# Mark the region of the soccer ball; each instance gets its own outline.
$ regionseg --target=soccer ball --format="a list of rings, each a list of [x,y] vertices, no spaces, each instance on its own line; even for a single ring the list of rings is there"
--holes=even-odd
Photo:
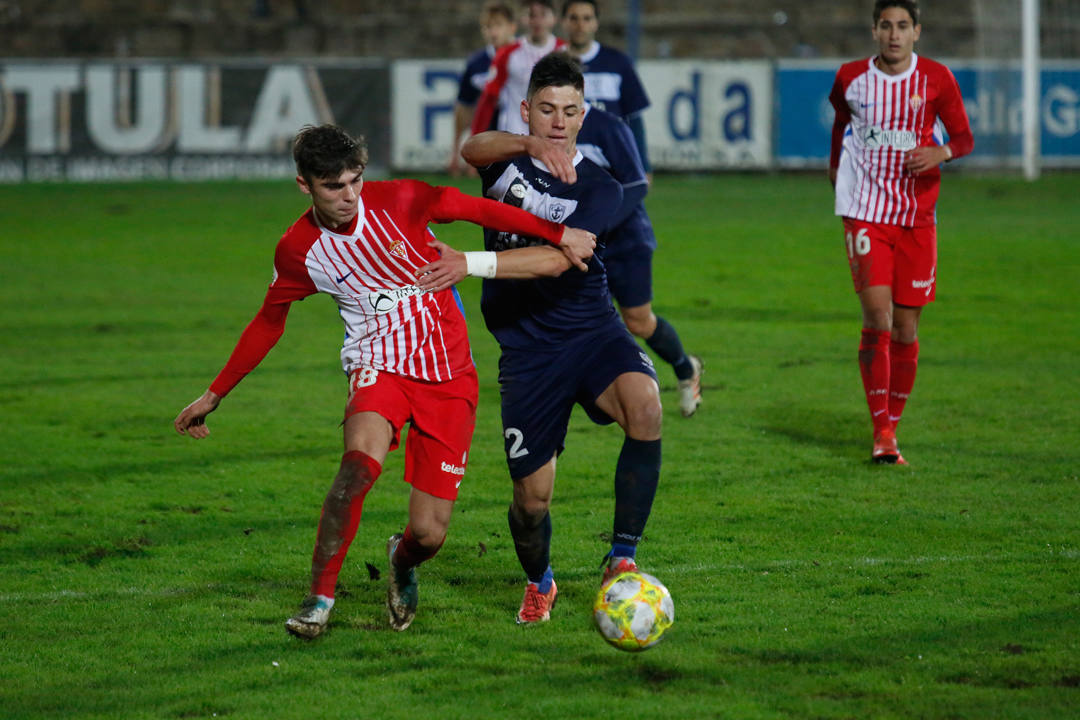
[[[618,575],[607,582],[600,590],[594,602],[593,617],[597,628],[601,635],[608,643],[621,650],[634,652],[647,649],[659,642],[665,632],[674,622],[674,605],[669,591],[656,577],[640,572],[629,572]]]

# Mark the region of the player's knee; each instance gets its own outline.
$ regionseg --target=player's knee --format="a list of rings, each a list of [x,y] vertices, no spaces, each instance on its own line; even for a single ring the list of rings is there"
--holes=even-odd
[[[542,522],[548,513],[550,505],[550,499],[537,496],[531,496],[519,497],[515,496],[511,509],[516,521],[522,525],[529,528],[535,527]]]
[[[374,481],[370,471],[366,466],[347,457],[343,459],[326,498],[327,503],[335,505],[342,505],[350,503],[357,494],[366,493],[370,488]]]
[[[649,324],[640,320],[628,318],[626,321],[627,328],[632,335],[646,340],[651,334]]]
[[[632,310],[623,310],[622,317],[627,328],[634,336],[646,339],[652,335],[656,327],[656,320],[652,313],[646,309],[644,312],[635,312]]]
[[[887,309],[873,309],[864,311],[863,320],[864,327],[867,329],[883,331],[891,330],[893,326],[893,318],[891,310]]]
[[[642,440],[653,440],[660,438],[662,425],[662,405],[657,394],[649,394],[628,405],[626,409],[626,433],[631,437]]]
[[[892,337],[895,341],[906,344],[914,343],[917,339],[917,316],[912,317],[910,313],[901,313],[899,312],[894,314],[892,329]]]
[[[417,543],[426,549],[431,550],[436,550],[441,547],[447,537],[448,527],[448,523],[441,523],[435,519],[429,519],[421,522],[410,521],[410,526],[412,530],[412,534]]]

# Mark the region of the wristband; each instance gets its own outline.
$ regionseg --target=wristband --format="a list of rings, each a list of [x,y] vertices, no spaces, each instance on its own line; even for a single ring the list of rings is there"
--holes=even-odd
[[[942,146],[946,153],[946,162],[952,159],[953,155],[951,148],[948,143]]]
[[[497,256],[496,252],[488,251],[481,252],[464,252],[467,270],[467,275],[476,277],[487,278],[494,278],[496,274]]]

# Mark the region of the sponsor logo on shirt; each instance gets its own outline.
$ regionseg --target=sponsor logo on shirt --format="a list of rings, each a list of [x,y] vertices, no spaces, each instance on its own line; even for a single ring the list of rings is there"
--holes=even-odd
[[[905,130],[886,130],[876,126],[869,126],[863,132],[862,140],[868,149],[876,149],[890,147],[904,151],[910,150],[916,147],[916,136],[914,132]]]
[[[369,306],[374,313],[379,314],[383,314],[391,311],[403,300],[416,295],[422,294],[423,291],[416,285],[412,285],[394,289],[382,289],[373,291],[368,294],[367,301]]]
[[[527,188],[524,181],[515,181],[509,188],[509,198],[507,198],[505,203],[521,207],[524,200],[527,194]]]

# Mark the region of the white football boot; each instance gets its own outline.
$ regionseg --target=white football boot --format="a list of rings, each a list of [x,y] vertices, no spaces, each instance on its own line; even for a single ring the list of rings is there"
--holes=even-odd
[[[703,373],[703,362],[697,355],[690,355],[689,358],[694,370],[693,374],[689,379],[677,381],[680,399],[679,403],[681,412],[684,417],[690,417],[695,413],[702,400],[701,395],[701,377]]]

